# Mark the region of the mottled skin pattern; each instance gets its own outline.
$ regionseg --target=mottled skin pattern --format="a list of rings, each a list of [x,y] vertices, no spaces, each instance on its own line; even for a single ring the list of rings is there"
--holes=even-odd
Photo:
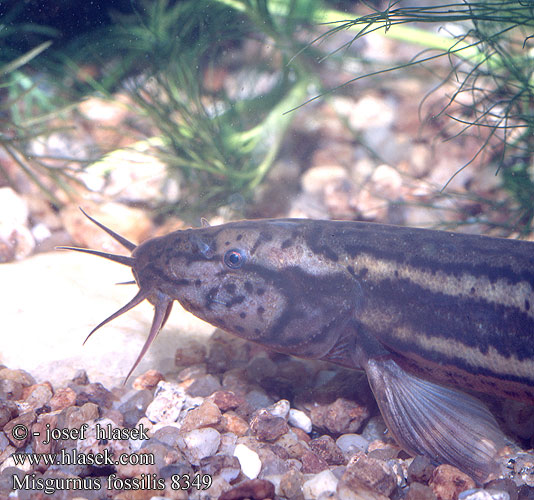
[[[534,403],[534,247],[533,243],[364,223],[282,219],[238,222],[218,226],[179,231],[146,241],[137,247],[123,239],[119,240],[133,252],[131,258],[88,251],[131,266],[140,290],[134,300],[96,328],[148,298],[155,306],[155,318],[142,356],[166,320],[174,300],[200,318],[227,331],[280,352],[306,358],[323,359],[352,368],[366,370],[385,419],[402,446],[413,453],[424,453],[436,460],[465,465],[478,480],[486,475],[500,438],[492,417],[477,400],[423,380],[430,380]],[[477,440],[474,444],[451,443],[439,435],[430,444],[425,436],[437,425],[443,407],[450,410]],[[437,414],[419,431],[411,431],[406,408],[413,404],[429,415]],[[480,453],[467,450],[483,440],[484,434],[492,434]],[[410,392],[396,400],[403,387],[410,387]],[[115,238],[121,237],[99,224]],[[464,455],[474,453],[472,461]]]

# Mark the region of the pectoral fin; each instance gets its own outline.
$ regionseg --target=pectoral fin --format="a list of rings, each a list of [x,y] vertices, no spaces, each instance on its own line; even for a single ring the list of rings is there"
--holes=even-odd
[[[401,447],[411,454],[425,455],[437,463],[446,463],[456,466],[481,482],[496,469],[496,455],[504,444],[504,437],[494,417],[482,402],[471,396],[451,388],[444,387],[416,377],[406,372],[391,359],[372,359],[367,362],[366,372],[383,417],[389,429]]]

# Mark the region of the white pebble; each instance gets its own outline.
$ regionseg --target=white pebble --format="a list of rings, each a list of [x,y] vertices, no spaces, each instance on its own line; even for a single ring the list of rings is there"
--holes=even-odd
[[[317,498],[322,492],[336,492],[338,480],[334,474],[329,470],[327,469],[316,475],[302,485],[302,491],[305,498]]]
[[[281,417],[287,420],[290,409],[290,404],[288,400],[282,399],[267,408],[267,411],[273,416],[277,417]]]
[[[50,237],[52,233],[46,225],[42,223],[37,224],[31,228],[31,232],[35,240],[39,243],[45,240]]]
[[[240,443],[236,445],[234,452],[234,456],[238,459],[241,466],[241,470],[245,476],[246,476],[250,479],[256,479],[260,472],[262,464],[260,459],[257,453],[249,448],[245,445]]]
[[[303,411],[295,409],[289,409],[289,423],[294,427],[302,429],[305,433],[310,433],[312,429],[312,422],[310,418]]]
[[[12,227],[21,226],[25,225],[29,215],[29,209],[26,201],[11,188],[9,187],[2,187],[0,190],[0,212],[2,215],[2,224]]]
[[[199,465],[201,459],[215,454],[219,446],[221,437],[218,431],[210,427],[195,429],[185,434],[177,440],[180,448],[193,465]]]
[[[461,492],[458,497],[459,500],[510,500],[510,497],[508,493],[503,491],[494,491],[479,489],[472,489]]]
[[[156,391],[154,399],[147,408],[145,414],[153,423],[163,422],[170,423],[176,421],[182,409],[185,399],[185,393],[183,389],[177,385],[169,382],[159,381]]]
[[[369,444],[369,441],[360,434],[347,433],[339,437],[336,441],[337,446],[342,450],[345,455],[351,456],[357,452],[361,451],[366,452]]]

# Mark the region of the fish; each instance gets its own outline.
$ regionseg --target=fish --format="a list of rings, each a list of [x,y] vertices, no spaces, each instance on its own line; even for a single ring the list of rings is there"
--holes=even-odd
[[[148,299],[155,309],[149,335],[127,378],[131,375],[169,317],[174,301],[199,318],[230,333],[270,349],[301,358],[321,360],[365,372],[388,429],[406,453],[427,456],[436,464],[446,463],[459,467],[480,483],[496,472],[505,439],[494,416],[473,391],[534,404],[534,246],[532,242],[363,222],[297,219],[244,220],[220,225],[180,230],[134,245],[84,212],[87,217],[131,252],[130,257],[76,247],[62,247],[102,257],[130,267],[139,290],[129,302],[94,328],[87,338],[104,325]]]

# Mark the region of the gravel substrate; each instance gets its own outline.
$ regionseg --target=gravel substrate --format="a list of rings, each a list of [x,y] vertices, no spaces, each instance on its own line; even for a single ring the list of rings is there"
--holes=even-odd
[[[217,330],[208,344],[189,343],[176,351],[176,371],[165,375],[151,369],[133,381],[133,388],[119,387],[108,390],[97,382],[90,382],[83,371],[64,387],[54,391],[49,383],[36,384],[31,374],[21,370],[0,369],[0,423],[0,498],[117,499],[284,499],[402,499],[522,500],[534,498],[534,452],[511,448],[503,460],[503,475],[478,489],[472,478],[448,464],[436,467],[423,457],[409,458],[388,435],[364,376],[357,372],[341,370],[321,362],[308,362],[270,353]],[[19,453],[32,454],[35,463]]]

